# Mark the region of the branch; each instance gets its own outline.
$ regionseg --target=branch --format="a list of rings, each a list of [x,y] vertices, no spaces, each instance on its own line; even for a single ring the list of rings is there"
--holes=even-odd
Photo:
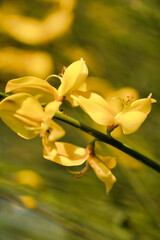
[[[160,173],[160,164],[157,162],[138,152],[130,147],[111,137],[109,137],[105,134],[89,126],[83,124],[76,120],[72,118],[67,116],[60,112],[57,112],[54,117],[55,118],[62,121],[67,123],[89,134],[93,136],[98,140],[108,144],[124,152],[133,157],[139,161],[150,167]]]

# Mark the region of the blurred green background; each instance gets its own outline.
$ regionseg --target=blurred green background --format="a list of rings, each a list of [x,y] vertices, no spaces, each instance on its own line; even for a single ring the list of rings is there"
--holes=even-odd
[[[13,78],[30,75],[46,78],[49,74],[61,72],[62,66],[67,66],[74,61],[84,57],[90,72],[89,76],[98,76],[97,83],[90,81],[91,86],[100,83],[103,78],[103,96],[108,91],[107,87],[109,82],[115,90],[127,86],[137,89],[141,97],[146,97],[152,92],[157,102],[153,107],[151,114],[138,132],[120,139],[136,149],[158,161],[160,156],[159,137],[160,122],[159,99],[160,84],[159,80],[160,68],[160,1],[156,0],[76,0],[26,0],[22,1],[0,0],[0,87],[3,92],[7,81]],[[80,179],[75,179],[64,167],[43,159],[41,142],[39,138],[28,141],[21,138],[14,133],[1,120],[0,125],[1,136],[0,141],[0,240],[80,240],[84,239],[91,240],[160,240],[160,210],[159,206],[160,192],[160,175],[150,168],[137,164],[135,160],[123,155],[119,155],[117,167],[112,171],[118,179],[110,193],[106,196],[104,184],[98,180],[92,170]],[[85,147],[89,139],[87,135],[64,124],[67,134],[63,140]],[[114,150],[105,146],[105,151],[114,157]],[[79,110],[74,109],[73,115],[80,120]],[[64,107],[69,111],[69,105]],[[89,122],[89,118],[85,118]]]

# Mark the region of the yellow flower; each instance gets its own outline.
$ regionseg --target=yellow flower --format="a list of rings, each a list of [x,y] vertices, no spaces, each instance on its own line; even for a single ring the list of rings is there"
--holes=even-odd
[[[114,125],[120,125],[122,129],[124,134],[130,134],[138,130],[139,126],[140,127],[147,117],[151,110],[152,104],[156,102],[156,100],[151,98],[152,94],[150,94],[147,98],[139,99],[135,101],[132,102],[132,100],[128,99],[124,104],[122,111],[118,112],[114,117],[115,121]]]
[[[118,98],[113,98],[106,101],[98,95],[93,93],[86,93],[82,94],[82,93],[78,95],[75,95],[75,99],[83,109],[93,120],[99,124],[108,126],[109,128],[113,129],[118,126],[121,126],[122,129],[124,134],[130,134],[136,131],[141,125],[144,122],[151,110],[151,105],[157,101],[151,98],[151,94],[146,98],[137,100],[133,102],[132,103],[132,99],[129,99],[125,102],[122,100]]]
[[[110,170],[111,169],[116,166],[116,162],[115,158],[101,156],[94,154],[90,150],[89,148],[85,149],[74,145],[69,143],[61,142],[48,141],[48,137],[44,138],[43,139],[43,146],[44,144],[43,152],[43,156],[47,159],[55,162],[61,165],[66,166],[77,166],[82,164],[87,161],[89,164],[93,169],[95,173],[100,180],[105,183],[106,187],[106,191],[109,192],[111,189],[116,179],[115,177]]]
[[[49,137],[51,140],[55,140],[63,136],[64,134],[64,130],[57,124],[51,120],[55,113],[59,107],[59,102],[52,102],[52,108],[49,107],[51,106],[46,106],[45,111],[40,104],[34,97],[27,93],[17,93],[5,98],[5,99],[0,102],[0,116],[3,121],[14,131],[19,135],[24,138],[29,139],[36,137],[39,133],[42,138],[46,136],[45,135],[49,133]]]
[[[70,101],[73,106],[77,106],[78,104],[72,97],[72,96],[75,92],[76,95],[76,90],[82,90],[82,94],[86,89],[85,81],[88,75],[88,69],[84,61],[82,59],[80,60],[75,62],[70,65],[65,71],[63,77],[55,75],[59,78],[62,82],[58,90],[49,84],[48,82],[36,77],[30,76],[15,79],[8,81],[5,90],[6,93],[21,93],[23,92],[28,93],[32,95],[43,105],[55,100],[61,102],[60,106],[61,105],[64,98],[65,98],[69,101]]]

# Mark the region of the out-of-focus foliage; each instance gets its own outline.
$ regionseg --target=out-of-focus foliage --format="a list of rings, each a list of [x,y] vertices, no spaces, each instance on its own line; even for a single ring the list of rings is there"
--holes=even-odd
[[[22,50],[18,48],[12,47],[5,47],[0,49],[0,69],[2,75],[8,74],[6,73],[15,74],[18,76],[25,75],[31,75],[40,77],[44,78],[48,75],[54,70],[54,66],[53,61],[51,57],[48,53],[41,51],[26,50]]]
[[[121,133],[115,133],[115,137],[145,154],[158,161],[160,157],[159,146],[159,138],[160,120],[159,103],[160,47],[159,39],[160,35],[160,2],[156,0],[88,0],[84,1],[62,0],[30,0],[20,1],[2,0],[0,4],[0,87],[2,92],[7,81],[13,78],[31,75],[45,79],[49,74],[61,72],[63,65],[67,66],[72,62],[83,57],[87,63],[90,72],[89,87],[105,97],[111,96],[113,92],[125,87],[135,88],[138,92],[134,92],[134,96],[147,97],[151,91],[157,102],[146,122],[137,133],[123,138]],[[97,179],[93,172],[89,171],[82,179],[76,179],[61,166],[52,162],[43,159],[41,150],[42,146],[38,138],[28,141],[20,138],[0,121],[0,128],[1,133],[0,146],[0,239],[10,240],[14,239],[21,240],[31,239],[38,240],[62,239],[77,240],[87,239],[91,240],[126,240],[158,240],[160,236],[160,217],[159,200],[160,196],[159,183],[160,176],[152,170],[140,164],[135,160],[104,144],[97,146],[97,152],[105,149],[106,155],[117,156],[118,165],[113,171],[118,180],[110,194],[106,195],[103,184]],[[67,133],[63,140],[84,147],[93,138],[69,126],[62,124]],[[64,108],[70,116],[80,119],[84,113],[76,108],[71,113],[69,104],[65,103]],[[83,115],[82,122],[91,124],[89,117]],[[54,81],[51,77],[50,84]],[[94,127],[99,128],[95,123]]]
[[[34,4],[34,2],[29,3],[28,1],[18,4],[13,3],[12,1],[4,2],[1,7],[1,26],[3,31],[8,33],[10,36],[23,43],[34,45],[43,43],[48,42],[65,32],[71,24],[73,16],[72,17],[72,12],[74,5],[74,0],[66,1],[67,0],[51,1],[42,1],[42,6],[44,5],[46,11],[49,10],[49,13],[42,13],[38,15],[42,15],[45,15],[44,19],[40,16],[39,18],[23,15],[23,12],[25,15],[28,9],[28,12],[30,8],[40,8],[38,2]]]

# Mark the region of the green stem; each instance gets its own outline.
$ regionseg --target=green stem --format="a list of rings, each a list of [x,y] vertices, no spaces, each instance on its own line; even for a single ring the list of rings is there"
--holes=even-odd
[[[124,152],[138,160],[146,165],[150,167],[158,172],[160,172],[160,165],[159,163],[154,161],[146,156],[140,153],[128,146],[111,137],[109,137],[105,134],[89,126],[85,125],[74,119],[67,116],[60,112],[57,112],[54,117],[55,118],[62,121],[67,123],[89,134],[93,136],[98,140],[106,143]]]
[[[74,119],[69,117],[58,111],[55,115],[54,118],[55,118],[62,121],[67,123],[89,134],[93,136],[98,140],[96,141],[101,141],[106,143],[126,153],[136,159],[155,170],[158,172],[160,172],[160,165],[159,163],[154,161],[151,159],[140,153],[128,146],[111,137],[112,136],[107,136],[107,135],[89,126],[85,125]],[[2,98],[2,99],[8,96],[9,95],[0,92],[0,98]]]
[[[9,96],[10,95],[0,92],[0,99],[2,99]]]

